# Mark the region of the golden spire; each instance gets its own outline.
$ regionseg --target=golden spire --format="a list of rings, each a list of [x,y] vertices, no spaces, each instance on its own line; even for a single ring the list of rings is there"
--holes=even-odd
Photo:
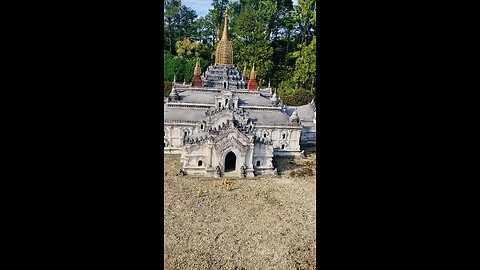
[[[201,69],[198,57],[197,59],[196,66],[195,65],[194,72],[194,76],[200,76],[201,74]]]
[[[224,40],[228,40],[228,31],[227,33],[228,29],[227,23],[228,15],[228,7],[225,11],[224,17],[225,17],[223,33],[222,34],[222,38],[220,39]]]
[[[223,32],[222,37],[217,46],[216,52],[215,63],[216,65],[220,65],[233,66],[233,49],[231,41],[228,40],[228,28],[227,24],[228,16],[228,10],[227,8],[224,15],[225,19]]]
[[[253,63],[252,71],[251,72],[250,79],[252,80],[256,79],[256,75],[255,66]]]
[[[246,66],[244,66],[244,69],[242,74],[242,78],[247,78],[248,74],[247,73]]]

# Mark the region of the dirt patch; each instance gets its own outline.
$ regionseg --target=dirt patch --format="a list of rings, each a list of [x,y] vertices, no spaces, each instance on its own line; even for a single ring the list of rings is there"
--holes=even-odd
[[[180,169],[179,157],[169,157],[165,159],[164,202],[164,269],[316,269],[316,226],[315,197],[316,191],[315,176],[290,177],[290,172],[310,168],[315,174],[315,152],[304,158],[283,158],[273,160],[281,168],[279,177],[260,177],[253,180],[231,180],[232,185],[230,191],[218,179],[190,176],[178,177],[174,174]],[[215,179],[217,186],[212,186]],[[197,196],[200,188],[202,193]]]

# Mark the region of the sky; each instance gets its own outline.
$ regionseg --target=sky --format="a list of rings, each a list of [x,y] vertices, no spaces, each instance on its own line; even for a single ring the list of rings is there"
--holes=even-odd
[[[212,0],[181,0],[182,4],[196,11],[198,16],[205,16],[208,12],[208,10],[212,8],[211,4]],[[296,4],[298,3],[298,0],[293,0],[293,3]],[[229,1],[232,2],[234,1]]]

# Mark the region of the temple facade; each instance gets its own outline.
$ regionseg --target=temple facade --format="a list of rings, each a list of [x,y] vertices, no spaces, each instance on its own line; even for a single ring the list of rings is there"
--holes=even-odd
[[[273,156],[291,156],[302,155],[301,144],[316,144],[316,109],[313,101],[307,105],[296,107],[287,107],[270,87],[260,89],[256,80],[256,71],[253,65],[249,78],[245,66],[242,73],[233,64],[233,51],[231,43],[228,39],[227,24],[228,18],[225,13],[225,23],[222,37],[217,46],[214,65],[209,67],[202,75],[198,60],[191,85],[174,83],[169,97],[164,100],[164,154],[168,155],[173,154],[180,155],[183,169],[182,173],[215,177],[231,176],[248,177],[265,174],[276,174],[276,169],[273,165]]]

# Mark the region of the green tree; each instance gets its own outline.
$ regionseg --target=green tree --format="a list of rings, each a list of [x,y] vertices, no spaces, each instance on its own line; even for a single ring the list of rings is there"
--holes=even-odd
[[[176,51],[178,56],[182,58],[189,59],[191,59],[199,56],[202,45],[201,44],[196,42],[192,42],[189,38],[185,38],[184,40],[176,42]]]
[[[180,12],[181,0],[164,0],[164,39],[168,41],[166,42],[167,48],[173,55],[174,52],[174,40],[178,33],[176,33]]]
[[[169,51],[165,50],[164,51],[164,80],[167,81],[172,81],[174,77],[173,68],[172,70],[173,60],[173,56]]]
[[[175,41],[182,40],[186,37],[189,37],[195,33],[194,22],[197,17],[196,12],[191,9],[187,7],[182,5],[180,0],[164,0],[164,43],[165,49],[169,50],[173,54],[175,54]]]
[[[184,81],[185,77],[185,60],[179,57],[174,57],[172,62],[171,67],[173,73],[175,77],[177,82],[180,83]]]
[[[308,44],[315,34],[316,26],[316,21],[315,17],[316,13],[316,0],[298,0],[298,4],[294,8],[295,11],[293,16],[299,31],[299,40],[304,44]]]
[[[295,70],[292,79],[293,82],[300,86],[308,89],[312,89],[315,81],[316,71],[316,37],[314,36],[310,44],[299,51],[294,53],[294,57],[296,58],[295,66]]]

